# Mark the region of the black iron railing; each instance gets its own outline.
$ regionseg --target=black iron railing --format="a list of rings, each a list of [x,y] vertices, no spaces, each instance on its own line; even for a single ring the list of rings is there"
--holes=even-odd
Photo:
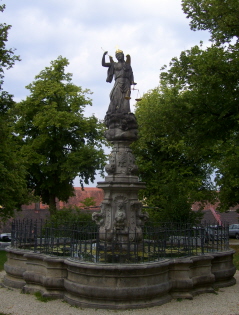
[[[109,232],[105,231],[105,236],[93,222],[67,222],[58,224],[48,221],[16,220],[12,222],[11,245],[14,248],[29,250],[39,253],[67,257],[81,261],[105,263],[141,263],[157,261],[168,258],[187,257],[195,255],[202,255],[208,253],[225,251],[229,249],[229,233],[227,224],[219,225],[211,224],[207,223],[195,226],[191,224],[165,223],[158,225],[149,223],[143,227],[141,237],[138,237],[138,231],[124,231],[124,235],[123,239],[119,238],[122,232],[116,229],[110,232],[110,242],[108,237]]]

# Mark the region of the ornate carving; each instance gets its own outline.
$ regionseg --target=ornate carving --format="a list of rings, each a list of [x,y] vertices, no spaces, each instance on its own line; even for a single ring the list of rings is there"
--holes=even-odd
[[[104,121],[105,125],[110,129],[120,128],[121,130],[125,131],[133,129],[138,129],[138,126],[136,118],[134,114],[132,113],[116,113],[112,114],[106,114]]]
[[[138,167],[135,164],[135,159],[132,153],[130,152],[128,152],[128,163],[127,174],[132,175],[130,174],[135,175],[137,175],[138,171]]]
[[[127,166],[128,158],[127,152],[119,152],[118,155],[118,166],[121,167],[125,167]]]
[[[114,174],[116,171],[116,154],[117,153],[113,152],[109,155],[109,165],[108,163],[105,167],[106,172],[109,174]]]
[[[128,201],[126,197],[121,195],[115,197],[115,201],[116,209],[117,209],[115,213],[114,225],[117,229],[121,229],[122,231],[126,226],[126,206]]]
[[[119,140],[135,141],[138,137],[138,127],[136,119],[134,114],[132,113],[115,113],[113,114],[107,114],[105,117],[104,122],[108,129],[105,133],[106,138],[110,141]]]
[[[103,201],[100,206],[101,208],[101,212],[95,212],[92,214],[92,218],[96,223],[96,224],[101,226],[102,227],[104,226],[105,229],[109,229],[110,227],[110,219],[111,215],[110,213],[111,205],[109,202],[105,201]]]
[[[132,153],[131,149],[130,149],[126,147],[120,148],[114,147],[113,151],[112,152],[109,156],[109,164],[106,165],[105,169],[108,174],[116,174],[137,175],[138,169],[138,168],[135,164],[135,159]]]
[[[111,164],[115,164],[116,162],[116,152],[111,152],[111,154],[109,156],[109,163]]]
[[[98,212],[93,212],[92,216],[92,220],[95,221],[97,225],[103,226],[104,224],[105,214],[101,212],[100,213]]]
[[[105,171],[109,174],[115,174],[116,172],[116,165],[114,164],[107,164],[105,167]]]
[[[129,165],[127,171],[127,173],[125,174],[130,175],[137,175],[138,173],[138,167],[135,165]]]
[[[105,132],[105,136],[108,141],[115,141],[117,140],[121,141],[123,140],[130,141],[134,142],[133,141],[137,140],[138,136],[138,131],[137,129],[131,130],[123,131],[119,128],[114,128],[116,129],[110,129]]]
[[[149,216],[147,212],[143,212],[145,213],[138,213],[137,217],[138,221],[137,219],[137,225],[143,226],[145,223],[149,218]]]
[[[138,201],[136,201],[131,203],[131,211],[135,213],[136,217],[136,225],[137,227],[142,226],[144,225],[147,220],[148,220],[149,216],[147,212],[142,213],[142,203]]]
[[[104,214],[105,212],[105,229],[108,230],[110,229],[111,221],[111,203],[106,201],[103,201],[101,205],[101,210]]]

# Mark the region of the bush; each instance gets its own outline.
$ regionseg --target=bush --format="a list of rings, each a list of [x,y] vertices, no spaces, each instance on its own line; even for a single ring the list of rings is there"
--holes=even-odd
[[[83,225],[95,225],[95,223],[92,219],[92,213],[90,212],[85,211],[81,208],[76,206],[72,206],[68,207],[65,207],[60,210],[56,210],[58,211],[48,219],[50,220],[45,224],[47,225],[49,224],[54,226],[57,227],[65,226],[67,223],[67,226],[76,224],[80,223]]]

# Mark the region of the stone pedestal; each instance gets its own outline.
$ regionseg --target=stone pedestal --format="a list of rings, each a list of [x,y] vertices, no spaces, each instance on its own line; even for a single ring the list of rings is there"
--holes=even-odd
[[[124,114],[116,113],[114,114],[107,114],[105,118],[105,123],[108,129],[105,135],[107,139],[113,143],[113,148],[109,158],[109,164],[106,165],[105,169],[108,174],[105,178],[105,182],[98,182],[97,187],[104,190],[104,199],[101,205],[101,213],[93,213],[93,218],[100,226],[100,239],[107,242],[108,247],[113,241],[115,245],[126,247],[133,242],[139,242],[142,238],[142,227],[149,216],[145,213],[142,213],[142,204],[138,200],[138,193],[140,189],[145,188],[145,183],[140,182],[137,173],[138,169],[135,163],[135,158],[130,148],[130,144],[137,139],[137,124],[136,119],[133,113]]]

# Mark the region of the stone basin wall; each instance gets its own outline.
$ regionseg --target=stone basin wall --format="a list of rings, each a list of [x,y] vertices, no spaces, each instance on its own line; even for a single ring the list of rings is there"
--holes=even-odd
[[[41,292],[43,296],[63,299],[71,304],[86,307],[113,309],[119,309],[140,308],[163,304],[175,298],[184,298],[191,299],[197,294],[214,292],[214,288],[230,286],[236,283],[234,277],[236,270],[233,261],[234,250],[184,258],[172,259],[166,259],[158,262],[137,264],[112,264],[86,263],[69,258],[61,258],[8,247],[8,259],[5,266],[6,275],[3,282],[6,287],[18,288],[27,293]]]

